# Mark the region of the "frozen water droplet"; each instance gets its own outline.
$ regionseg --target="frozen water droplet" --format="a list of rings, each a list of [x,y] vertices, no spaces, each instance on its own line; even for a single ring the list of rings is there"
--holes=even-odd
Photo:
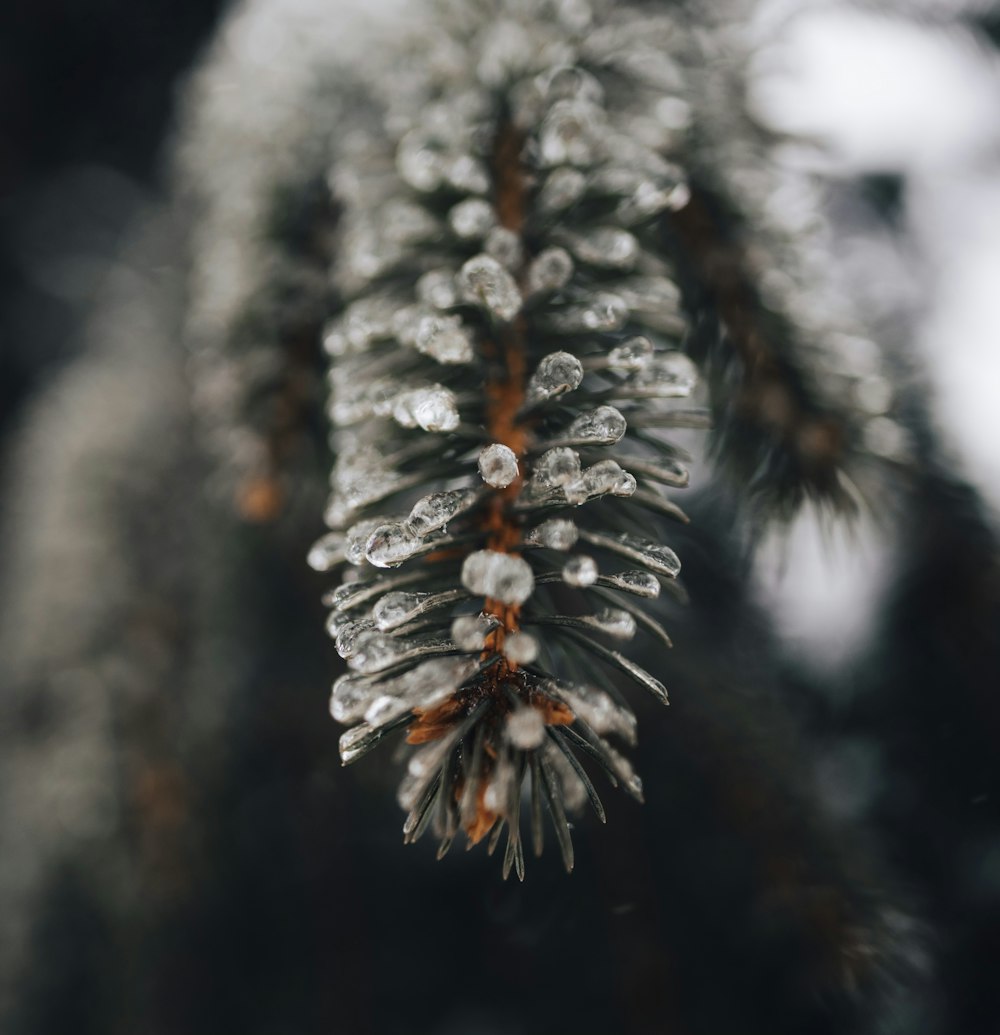
[[[637,396],[651,398],[681,398],[689,395],[697,380],[697,371],[692,361],[680,352],[659,353],[646,365],[628,377],[624,386]]]
[[[458,316],[436,316],[424,315],[418,322],[414,342],[417,350],[443,364],[458,364],[471,362],[474,355],[473,344],[470,336]]]
[[[346,545],[345,550],[346,558],[351,565],[360,566],[365,562],[365,548],[369,538],[374,530],[384,523],[385,518],[373,518],[357,522],[348,529],[345,536]]]
[[[583,414],[574,420],[566,431],[565,437],[576,443],[609,445],[618,442],[624,435],[627,429],[627,422],[619,410],[612,406],[604,405],[591,412]]]
[[[461,576],[462,584],[471,592],[495,599],[509,605],[521,604],[529,598],[534,588],[534,577],[531,567],[523,558],[490,550],[483,550],[472,553],[464,561]]]
[[[631,270],[636,264],[639,254],[638,240],[630,233],[614,227],[597,227],[582,234],[574,235],[568,239],[569,246],[574,255],[582,262],[598,268],[624,271]]]
[[[488,618],[482,614],[473,616],[469,615],[457,617],[451,625],[451,636],[457,646],[462,650],[472,652],[477,652],[483,649],[486,637],[491,630],[496,627],[496,621]]]
[[[538,657],[539,645],[536,639],[528,633],[522,632],[515,632],[506,637],[504,643],[504,654],[510,662],[520,665],[532,663]]]
[[[512,744],[520,750],[531,750],[539,747],[545,739],[545,725],[541,713],[533,707],[519,708],[511,713],[507,720],[506,728],[507,734]]]
[[[549,294],[559,291],[569,283],[574,271],[573,259],[565,249],[558,247],[552,247],[544,250],[535,257],[528,270],[527,281],[529,294]]]
[[[418,427],[430,432],[452,432],[460,422],[460,418],[455,397],[451,391],[438,384],[432,386],[405,391],[396,397],[392,411],[393,418],[403,427],[412,428]]]
[[[600,461],[584,470],[578,479],[564,486],[564,490],[567,501],[577,506],[591,499],[608,494],[623,496],[629,496],[634,493],[636,486],[635,479],[621,468],[617,462],[611,459]]]
[[[409,526],[403,522],[389,522],[380,525],[373,531],[366,543],[365,556],[372,565],[381,568],[395,567],[402,563],[423,546],[423,540],[413,534]]]
[[[363,755],[381,735],[380,731],[373,730],[368,724],[363,723],[348,730],[339,739],[339,751],[342,763],[346,765]]]
[[[445,174],[445,160],[440,151],[432,147],[424,130],[416,129],[409,132],[403,137],[397,150],[396,159],[397,168],[404,181],[414,189],[425,193],[437,190],[442,184]]]
[[[578,540],[579,530],[572,520],[555,518],[546,521],[529,531],[525,537],[525,545],[562,551],[566,551],[572,548]]]
[[[531,378],[526,389],[526,400],[530,405],[562,395],[579,387],[583,379],[583,367],[578,358],[569,353],[561,351],[543,357]]]
[[[546,167],[566,165],[586,167],[594,163],[597,157],[603,118],[601,110],[593,105],[572,101],[560,101],[553,105],[543,122],[539,136],[539,152],[542,165]]]
[[[336,636],[335,643],[336,648],[341,657],[348,658],[354,653],[359,639],[362,635],[374,629],[374,620],[365,618],[345,623],[339,630]]]
[[[376,631],[373,629],[359,634],[354,643],[354,648],[347,661],[352,669],[363,674],[373,674],[391,666],[407,648],[406,642]]]
[[[579,455],[575,450],[568,447],[555,447],[542,454],[534,464],[532,480],[542,489],[564,485],[578,478],[582,469]]]
[[[616,608],[605,608],[593,615],[584,616],[581,620],[598,631],[618,639],[625,640],[631,639],[636,633],[636,623],[634,617],[626,611]]]
[[[508,446],[498,443],[494,443],[487,446],[481,451],[478,462],[478,469],[484,481],[489,485],[496,488],[506,488],[518,477],[518,463],[516,455]]]
[[[480,40],[480,57],[477,69],[478,79],[487,87],[499,87],[524,69],[526,61],[536,50],[526,25],[511,19],[502,19],[491,23],[483,33]]]
[[[538,207],[543,213],[552,214],[563,212],[582,198],[586,189],[586,177],[577,169],[562,167],[553,170],[546,180],[538,196]]]
[[[416,284],[416,294],[420,300],[437,309],[443,310],[452,308],[458,304],[460,300],[455,284],[455,275],[453,271],[444,269],[430,271],[422,276]]]
[[[496,218],[492,207],[485,199],[473,198],[460,202],[452,208],[448,214],[448,221],[455,234],[463,240],[482,240],[495,224]]]
[[[651,599],[657,598],[661,590],[659,580],[649,572],[637,570],[628,570],[606,576],[607,582],[611,588],[620,589],[634,595]]]
[[[636,717],[628,708],[619,704],[604,692],[586,685],[567,685],[561,684],[546,684],[546,690],[554,690],[556,696],[564,700],[570,707],[574,714],[578,716],[598,734],[613,733],[623,737],[628,743],[635,743]]]
[[[548,315],[548,324],[555,330],[562,333],[597,332],[613,332],[621,329],[628,320],[630,314],[627,305],[619,295],[606,292],[598,292],[586,303],[568,306]]]
[[[342,723],[356,722],[362,718],[378,690],[369,680],[354,673],[346,673],[338,678],[333,686],[330,703],[330,713],[335,720]]]
[[[331,532],[321,537],[311,548],[307,557],[307,562],[312,569],[321,572],[325,572],[330,570],[345,559],[345,538],[343,534],[338,532]]]
[[[538,85],[549,105],[557,102],[575,100],[596,105],[603,104],[604,91],[598,80],[590,73],[576,66],[564,65],[551,69],[537,77]]]
[[[522,299],[516,283],[510,273],[492,256],[481,254],[470,259],[462,266],[457,281],[459,289],[466,299],[481,306],[497,319],[509,322],[521,311]]]
[[[646,337],[639,336],[628,339],[611,350],[608,356],[608,367],[616,372],[629,373],[641,370],[648,366],[654,355],[654,347],[652,342]]]
[[[483,250],[508,270],[515,271],[521,266],[523,259],[523,248],[519,236],[508,228],[498,226],[490,230],[486,237]]]
[[[383,695],[376,698],[370,705],[364,715],[364,721],[374,728],[382,726],[410,710],[406,701],[390,695]]]
[[[593,585],[597,580],[599,574],[597,565],[592,557],[584,555],[577,555],[569,559],[563,567],[562,574],[564,581],[570,585],[581,587]]]
[[[445,165],[444,170],[445,178],[450,186],[459,192],[482,195],[488,193],[490,186],[490,177],[483,163],[472,155],[460,154],[452,157]]]
[[[421,603],[433,594],[427,593],[410,593],[399,591],[395,591],[386,594],[375,604],[372,614],[378,631],[386,632],[395,629],[404,624],[419,611]]]
[[[423,538],[434,532],[444,528],[451,519],[472,507],[478,499],[478,492],[465,488],[429,494],[417,501],[411,510],[406,522],[413,535]]]
[[[608,550],[642,565],[652,572],[673,578],[679,574],[681,566],[676,554],[669,547],[626,533],[609,535],[581,530],[581,537],[591,544]]]

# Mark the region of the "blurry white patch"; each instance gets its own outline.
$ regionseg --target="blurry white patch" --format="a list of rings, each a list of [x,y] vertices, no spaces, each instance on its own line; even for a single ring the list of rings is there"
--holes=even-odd
[[[881,607],[894,566],[894,554],[884,531],[869,518],[860,518],[849,525],[832,520],[812,504],[806,504],[790,526],[773,526],[755,558],[754,577],[761,604],[773,617],[791,653],[803,666],[822,672],[830,672],[861,652],[872,635],[875,617]]]
[[[960,471],[1000,513],[1000,341],[997,334],[996,284],[1000,283],[1000,178],[997,173],[1000,138],[1000,67],[995,57],[964,30],[830,4],[814,5],[801,0],[768,0],[762,5],[757,32],[766,45],[755,67],[754,105],[771,125],[825,144],[830,162],[851,172],[895,171],[907,176],[907,216],[915,292],[923,296],[918,341],[932,387],[932,402],[944,444],[958,455]],[[888,554],[874,529],[836,530],[826,546],[814,513],[804,513],[787,538],[778,532],[757,562],[762,591],[776,609],[782,627],[804,656],[827,666],[860,646],[888,574]]]
[[[891,169],[954,163],[956,159],[982,153],[987,144],[983,127],[996,127],[996,75],[968,34],[863,11],[831,7],[808,11],[792,19],[771,45],[763,49],[757,61],[753,103],[773,124],[788,131],[827,141],[848,164],[873,169]]]

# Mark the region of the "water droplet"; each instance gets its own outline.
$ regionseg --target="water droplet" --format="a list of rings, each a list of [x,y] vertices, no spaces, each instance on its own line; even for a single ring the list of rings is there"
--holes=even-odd
[[[549,214],[555,214],[563,212],[582,198],[586,189],[586,177],[578,170],[566,167],[554,169],[547,178],[538,196],[537,204],[540,211]]]
[[[624,435],[627,429],[627,421],[619,410],[612,406],[601,406],[591,412],[583,414],[574,420],[567,430],[564,437],[578,444],[596,444],[609,445],[618,442]]]
[[[627,611],[617,608],[605,608],[595,614],[581,617],[581,621],[600,632],[618,639],[627,640],[631,639],[636,634],[636,622],[633,616]]]
[[[466,299],[481,306],[497,319],[509,322],[521,311],[522,299],[516,283],[510,273],[493,257],[483,254],[469,259],[462,267],[457,279],[459,290]]]
[[[346,544],[345,549],[346,558],[351,565],[360,566],[365,562],[365,547],[373,531],[385,522],[385,518],[376,517],[358,522],[351,526],[347,531],[345,537]]]
[[[546,521],[529,531],[525,536],[525,545],[563,551],[567,551],[573,547],[579,538],[579,530],[572,520],[555,518]]]
[[[649,572],[637,570],[628,570],[610,575],[604,577],[610,588],[620,589],[633,595],[651,599],[657,598],[661,591],[659,580]]]
[[[593,164],[598,155],[603,119],[603,112],[594,105],[573,101],[560,101],[553,105],[543,122],[539,136],[539,153],[542,165],[546,167],[567,165],[585,167]]]
[[[510,662],[520,665],[532,663],[537,657],[539,652],[539,645],[536,639],[528,633],[522,632],[517,632],[507,635],[504,642],[504,654]]]
[[[537,77],[536,81],[546,101],[551,104],[561,101],[579,101],[595,105],[603,104],[604,91],[599,81],[590,73],[576,66],[562,65],[549,70]]]
[[[429,494],[416,502],[411,510],[406,522],[412,534],[422,538],[445,527],[450,520],[469,509],[477,502],[479,495],[475,490],[465,489],[457,489]]]
[[[534,576],[530,565],[522,558],[492,550],[483,550],[472,553],[464,561],[461,576],[462,584],[472,592],[496,599],[508,605],[521,604],[530,597],[534,586]]]
[[[330,703],[330,713],[335,720],[342,723],[350,723],[360,720],[378,691],[377,684],[373,685],[371,681],[354,673],[346,673],[338,678],[333,686]]]
[[[455,307],[460,301],[455,284],[455,276],[454,271],[443,269],[429,271],[416,282],[416,294],[420,300],[437,309],[444,310]]]
[[[681,566],[676,554],[667,546],[625,533],[610,535],[581,530],[581,537],[591,544],[608,550],[642,565],[653,572],[672,578],[679,574]]]
[[[380,568],[386,568],[398,566],[423,547],[423,538],[413,535],[409,526],[404,522],[388,522],[380,525],[372,532],[366,544],[365,555],[368,561],[373,565]]]
[[[630,314],[628,308],[621,296],[606,292],[598,292],[586,303],[570,305],[548,315],[547,321],[553,330],[562,333],[599,332],[611,332],[619,330],[627,323]]]
[[[523,247],[519,236],[508,228],[498,226],[490,230],[485,239],[484,248],[485,253],[496,259],[505,268],[512,271],[519,269],[523,261]]]
[[[361,633],[355,640],[353,650],[347,660],[352,669],[363,674],[372,674],[390,667],[407,649],[409,645],[405,640],[400,640],[372,629]]]
[[[635,479],[621,468],[616,461],[608,459],[600,461],[584,470],[579,478],[564,486],[564,491],[567,501],[575,505],[579,505],[591,499],[608,494],[623,496],[630,496],[635,492],[636,484]]]
[[[375,604],[372,614],[378,630],[384,632],[393,630],[404,624],[412,617],[419,612],[421,604],[434,594],[428,593],[411,593],[399,591],[395,591],[386,594]]]
[[[581,460],[576,450],[566,447],[555,447],[542,454],[534,464],[532,480],[542,490],[567,484],[579,477],[581,470]]]
[[[452,208],[448,214],[448,221],[455,234],[463,240],[482,240],[495,224],[496,219],[492,206],[485,200],[478,198],[472,198],[460,202]]]
[[[507,735],[514,746],[522,750],[531,750],[539,747],[545,739],[545,725],[541,713],[533,707],[524,707],[513,711],[507,719],[506,728]]]
[[[460,422],[460,418],[455,397],[451,391],[438,384],[427,387],[409,390],[402,393],[396,397],[392,411],[393,418],[402,426],[408,428],[418,427],[430,432],[452,432]]]
[[[456,316],[442,316],[424,315],[418,322],[414,339],[414,345],[418,351],[429,356],[441,364],[458,364],[472,362],[474,351],[471,336],[463,326],[460,318]]]
[[[312,569],[321,572],[329,571],[345,559],[345,538],[343,534],[338,532],[331,532],[321,537],[311,548],[307,557],[307,562]]]
[[[578,358],[569,353],[561,351],[543,357],[531,378],[526,389],[526,399],[529,405],[554,398],[579,387],[583,379],[583,368]]]
[[[679,398],[688,396],[697,381],[697,371],[692,361],[682,353],[676,352],[658,353],[647,365],[631,374],[626,380],[624,387],[635,396],[646,398]]]
[[[489,485],[496,488],[506,488],[518,477],[518,463],[516,455],[508,446],[498,443],[494,443],[487,446],[481,451],[478,462],[478,469],[484,481]]]
[[[592,557],[584,555],[577,555],[568,559],[562,570],[562,577],[567,584],[579,587],[584,587],[592,585],[597,581],[599,573],[597,565]]]
[[[374,620],[364,618],[345,623],[338,630],[335,641],[335,645],[339,655],[343,658],[350,658],[355,651],[359,638],[364,634],[375,629]]]
[[[483,614],[473,616],[469,615],[457,617],[451,625],[451,636],[457,646],[462,650],[473,652],[478,652],[483,649],[487,635],[497,624],[495,619],[492,620]]]
[[[638,336],[626,340],[611,350],[608,356],[608,368],[621,373],[629,373],[641,370],[648,366],[654,356],[654,345],[647,337]]]
[[[527,286],[530,294],[550,294],[559,291],[569,283],[574,271],[573,259],[565,249],[559,247],[547,248],[539,253],[529,266],[527,277]]]
[[[629,232],[613,227],[597,227],[582,234],[569,236],[567,242],[570,249],[581,262],[598,268],[624,271],[631,270],[635,265],[639,256],[639,244],[635,237]]]

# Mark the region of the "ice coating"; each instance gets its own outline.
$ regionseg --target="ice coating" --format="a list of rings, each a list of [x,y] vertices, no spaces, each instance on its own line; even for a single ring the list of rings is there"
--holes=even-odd
[[[478,461],[478,468],[484,482],[494,488],[507,488],[518,476],[518,463],[516,454],[506,445],[499,443],[494,443],[487,446],[481,451]]]
[[[412,535],[419,537],[425,537],[445,527],[451,519],[475,505],[479,495],[473,490],[458,489],[428,494],[414,504],[408,516],[406,523]]]
[[[451,636],[455,643],[460,649],[472,652],[482,650],[485,643],[485,638],[490,631],[497,623],[483,614],[478,615],[467,615],[458,617],[451,623]]]
[[[627,421],[618,409],[609,405],[604,405],[588,413],[583,414],[575,419],[567,429],[565,437],[576,444],[610,445],[616,443],[624,436],[627,429]]]
[[[402,427],[409,428],[419,427],[426,431],[435,432],[446,432],[454,430],[459,424],[460,419],[454,394],[439,384],[427,387],[401,392],[393,401],[392,416]]]
[[[569,253],[561,247],[553,247],[544,250],[537,255],[529,267],[527,277],[528,292],[533,295],[559,291],[569,283],[574,271],[574,263]]]
[[[458,317],[426,315],[420,318],[414,338],[414,347],[420,352],[429,356],[443,364],[456,364],[472,362],[474,354],[472,339]]]
[[[608,356],[608,366],[618,372],[627,373],[642,370],[652,361],[654,353],[654,346],[648,338],[643,336],[639,336],[628,339],[612,349]]]
[[[515,632],[506,637],[504,643],[504,653],[508,660],[515,664],[529,664],[537,658],[539,650],[539,645],[537,640],[529,634],[524,632]]]
[[[462,267],[456,281],[462,296],[468,301],[480,305],[495,318],[501,321],[511,321],[521,311],[522,301],[520,292],[512,275],[492,256],[482,254],[468,260]]]
[[[492,550],[481,550],[470,554],[463,563],[461,578],[463,585],[472,592],[496,599],[507,605],[523,604],[530,596],[534,587],[534,576],[530,565],[522,558]]]
[[[542,402],[578,388],[583,381],[583,368],[579,358],[569,353],[561,351],[552,353],[543,358],[529,381],[526,392],[526,399],[529,404]]]
[[[529,546],[541,547],[561,551],[567,551],[575,545],[579,537],[579,531],[573,520],[553,518],[546,521],[529,531],[525,536],[525,544]]]
[[[414,535],[408,524],[404,522],[389,522],[378,526],[368,538],[365,548],[365,556],[372,565],[381,568],[394,567],[404,562],[424,546],[421,537]]]
[[[563,579],[570,585],[581,587],[593,585],[597,581],[599,574],[598,566],[592,557],[585,555],[577,555],[568,559],[562,570]]]
[[[507,735],[515,746],[524,750],[528,750],[540,746],[545,736],[545,726],[542,716],[535,708],[528,707],[518,709],[510,714],[507,720]]]
[[[582,469],[579,455],[575,450],[567,447],[555,447],[542,454],[534,465],[532,479],[541,489],[564,485],[578,478]]]
[[[465,240],[482,240],[495,224],[496,219],[492,206],[483,199],[473,198],[461,202],[454,206],[448,214],[448,221],[454,233],[459,237]]]

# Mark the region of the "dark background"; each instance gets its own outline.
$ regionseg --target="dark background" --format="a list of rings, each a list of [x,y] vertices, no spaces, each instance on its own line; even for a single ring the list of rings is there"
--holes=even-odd
[[[745,590],[740,559],[725,552],[728,533],[710,490],[690,501],[694,532],[677,547],[685,558],[693,606],[676,620],[680,647],[668,665],[670,685],[684,688],[667,717],[645,708],[638,766],[653,794],[644,810],[608,791],[610,827],[580,824],[577,872],[567,881],[551,852],[530,866],[526,886],[503,885],[482,852],[434,863],[430,846],[401,847],[390,772],[340,770],[335,757],[336,729],[323,713],[331,660],[316,644],[316,583],[279,552],[267,553],[252,529],[234,548],[265,561],[247,576],[246,599],[255,601],[255,669],[231,728],[222,774],[195,806],[200,841],[186,891],[150,902],[148,913],[120,917],[97,908],[69,862],[46,898],[16,1021],[18,1033],[205,1032],[439,1032],[443,1035],[586,1032],[808,1032],[873,1030],[987,1035],[998,1030],[998,994],[993,975],[1000,951],[997,745],[1000,741],[997,543],[973,493],[932,464],[914,491],[902,549],[906,559],[874,649],[829,687],[788,663]],[[76,350],[93,265],[111,258],[130,218],[158,188],[177,81],[208,39],[221,7],[217,2],[103,2],[8,5],[0,45],[0,442],[16,428],[29,398]],[[880,760],[860,825],[828,823],[797,782],[818,752],[842,759],[849,778],[859,743]],[[52,256],[85,258],[63,278],[52,278]],[[859,922],[853,958],[844,958],[845,928]],[[905,205],[905,190],[892,178],[892,205]],[[290,681],[285,674],[289,653],[303,660]]]

